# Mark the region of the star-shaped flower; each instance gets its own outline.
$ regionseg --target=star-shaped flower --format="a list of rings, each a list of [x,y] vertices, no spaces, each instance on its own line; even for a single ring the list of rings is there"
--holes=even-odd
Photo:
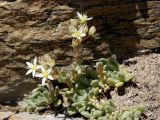
[[[50,68],[46,70],[42,65],[41,68],[41,72],[43,73],[36,74],[36,77],[38,77],[42,78],[42,85],[47,85],[45,84],[48,79],[51,80],[53,80],[53,77],[49,74],[51,74],[52,69]]]
[[[74,27],[72,37],[76,38],[80,40],[84,37],[86,36],[86,34],[84,30],[84,26],[80,26],[79,30],[75,28]]]
[[[33,78],[34,77],[37,70],[40,69],[40,65],[37,65],[37,57],[35,57],[35,60],[34,58],[33,63],[27,62],[26,63],[28,66],[28,70],[26,74],[27,75],[31,73],[32,73]]]
[[[80,20],[80,23],[83,24],[92,19],[92,17],[89,18],[86,14],[82,14],[78,12],[77,11],[77,15]]]

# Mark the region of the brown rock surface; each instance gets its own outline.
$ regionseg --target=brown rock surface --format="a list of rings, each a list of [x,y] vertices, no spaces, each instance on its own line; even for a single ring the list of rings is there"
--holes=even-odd
[[[38,80],[33,80],[25,75],[26,69],[25,61],[29,60],[35,56],[43,55],[45,53],[53,53],[56,57],[58,64],[65,65],[69,64],[72,58],[70,43],[70,37],[67,32],[68,22],[69,19],[75,17],[75,11],[86,11],[89,15],[94,17],[93,21],[91,21],[91,25],[95,24],[101,37],[95,40],[89,41],[88,40],[88,44],[84,45],[84,52],[85,58],[91,58],[87,55],[93,55],[89,53],[92,51],[94,53],[93,56],[95,58],[107,56],[111,52],[118,55],[122,55],[128,53],[136,51],[138,47],[138,49],[160,47],[160,39],[159,41],[160,31],[159,27],[160,25],[160,12],[159,14],[160,6],[160,1],[158,0],[142,2],[136,2],[137,0],[133,0],[134,2],[129,2],[126,0],[93,0],[92,2],[83,0],[56,0],[58,1],[50,0],[36,0],[32,1],[28,0],[14,0],[11,2],[7,2],[10,0],[4,0],[0,2],[0,101],[7,99],[16,98],[21,96],[28,91],[34,87]]]

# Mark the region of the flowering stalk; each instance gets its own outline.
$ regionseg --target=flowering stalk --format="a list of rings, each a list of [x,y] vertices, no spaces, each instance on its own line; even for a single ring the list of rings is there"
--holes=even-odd
[[[77,46],[77,47],[73,49],[74,53],[74,54],[76,65],[79,65],[80,63],[80,46]]]
[[[53,91],[54,87],[52,83],[49,79],[47,82],[47,86],[49,91],[50,96],[54,96],[54,89]]]
[[[107,78],[105,72],[106,74],[106,69],[105,71],[106,65],[102,65],[102,63],[98,62],[96,64],[96,69],[98,76],[99,77],[101,81],[103,81]]]

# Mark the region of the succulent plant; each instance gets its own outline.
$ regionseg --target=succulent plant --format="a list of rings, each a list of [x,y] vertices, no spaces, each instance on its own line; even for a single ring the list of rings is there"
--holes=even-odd
[[[107,120],[139,120],[141,116],[141,115],[144,111],[144,107],[142,106],[138,106],[138,107],[126,109],[118,109],[114,112],[108,117],[109,119]]]
[[[75,66],[71,69],[71,73],[72,73],[70,77],[67,77],[66,73],[63,72],[63,77],[61,73],[61,76],[60,81],[67,84],[66,82],[68,81],[72,82],[73,87],[65,88],[63,91],[63,96],[67,105],[67,110],[69,115],[73,115],[74,114],[79,113],[83,116],[91,120],[102,119],[102,118],[107,119],[109,118],[112,113],[112,112],[116,111],[116,107],[111,100],[105,100],[97,101],[102,97],[103,97],[106,92],[110,87],[110,86],[119,87],[121,87],[116,85],[122,82],[128,82],[133,76],[129,77],[130,73],[125,71],[121,71],[123,70],[115,60],[103,59],[98,60],[100,61],[96,64],[96,69],[94,69],[90,67],[84,67],[79,65],[77,66],[79,67]],[[110,81],[110,79],[114,79]]]
[[[49,106],[54,105],[52,106],[57,107],[62,104],[65,109],[66,107],[68,115],[73,115],[79,113],[84,117],[90,120],[138,120],[143,112],[143,107],[139,107],[131,109],[117,109],[115,105],[112,101],[105,98],[106,92],[112,87],[122,87],[125,83],[130,81],[134,76],[125,69],[125,68],[120,65],[113,59],[107,59],[103,58],[99,59],[96,63],[96,67],[81,64],[84,62],[81,59],[81,46],[84,41],[89,38],[94,38],[96,30],[93,25],[90,29],[87,25],[87,21],[91,20],[93,18],[88,18],[88,16],[84,14],[77,13],[79,20],[75,19],[71,19],[71,25],[69,28],[71,35],[73,39],[72,42],[74,61],[69,67],[63,68],[57,68],[56,65],[55,60],[48,55],[47,54],[43,56],[38,58],[38,65],[37,62],[37,56],[32,63],[26,62],[29,68],[27,74],[33,73],[32,76],[42,78],[42,84],[43,86],[39,86],[26,96],[23,101],[19,102],[19,105],[22,111],[33,112],[37,112],[45,109]]]
[[[55,86],[54,93],[52,96],[49,92],[48,89],[44,87],[39,85],[38,87],[31,92],[30,93],[30,94],[26,96],[23,100],[24,101],[21,101],[18,103],[20,107],[21,110],[23,111],[32,112],[36,112],[46,109],[48,105],[52,104],[56,107],[60,105],[61,104],[61,100],[59,99],[58,98],[59,93],[59,89],[60,88],[56,87]]]
[[[104,117],[109,115],[116,110],[116,107],[111,100],[103,100],[99,101],[91,99],[90,100],[86,101],[88,100],[84,101],[79,101],[72,104],[71,105],[68,109],[68,114],[71,115],[78,113],[79,113],[83,116],[89,119],[90,120],[96,120],[102,118],[106,118]]]
[[[116,87],[120,87],[124,85],[124,83],[129,82],[134,76],[123,67],[119,65],[116,61],[117,60],[112,59],[108,59],[102,58],[98,61],[102,64],[104,65],[102,66],[105,66],[104,74],[106,77],[105,82],[104,80],[103,84],[108,84],[110,86]]]
[[[78,71],[76,75],[77,76],[79,77],[75,77],[74,80],[75,81],[74,85],[72,89],[69,88],[65,89],[64,95],[65,99],[67,99],[68,102],[67,111],[69,115],[73,115],[77,113],[79,113],[83,116],[89,119],[96,118],[101,115],[106,114],[104,113],[113,107],[110,107],[111,103],[110,101],[106,101],[106,103],[102,105],[101,106],[96,103],[98,103],[97,99],[100,98],[101,94],[101,91],[99,85],[99,81],[97,80],[92,80],[98,78],[98,77],[94,75],[90,75],[97,73],[91,69],[87,69],[89,68],[85,69],[85,74],[83,71],[82,74],[78,74]],[[102,103],[101,101],[100,103]],[[107,108],[104,108],[105,107]]]

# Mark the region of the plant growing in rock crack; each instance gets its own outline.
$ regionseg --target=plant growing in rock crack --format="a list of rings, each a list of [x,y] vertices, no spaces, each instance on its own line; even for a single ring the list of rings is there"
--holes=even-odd
[[[48,55],[47,54],[43,56],[34,59],[33,64],[27,61],[28,68],[27,75],[31,73],[33,77],[37,77],[42,79],[42,85],[35,89],[30,94],[25,97],[23,101],[19,102],[20,107],[24,111],[32,112],[36,112],[45,109],[51,105],[55,107],[62,105],[65,110],[67,111],[68,115],[73,115],[78,113],[82,115],[82,116],[91,120],[138,120],[143,111],[143,107],[139,107],[131,109],[120,109],[120,111],[112,101],[107,99],[105,95],[108,90],[112,87],[118,88],[123,86],[125,83],[130,81],[134,76],[125,69],[125,68],[120,65],[113,59],[100,58],[96,63],[94,67],[92,66],[82,64],[81,53],[81,49],[82,43],[90,37],[94,37],[96,30],[94,26],[88,28],[87,22],[93,18],[89,18],[86,14],[77,13],[79,19],[70,19],[71,24],[69,28],[72,38],[73,38],[72,43],[74,62],[68,67],[64,67],[60,68],[55,66],[55,60]]]

